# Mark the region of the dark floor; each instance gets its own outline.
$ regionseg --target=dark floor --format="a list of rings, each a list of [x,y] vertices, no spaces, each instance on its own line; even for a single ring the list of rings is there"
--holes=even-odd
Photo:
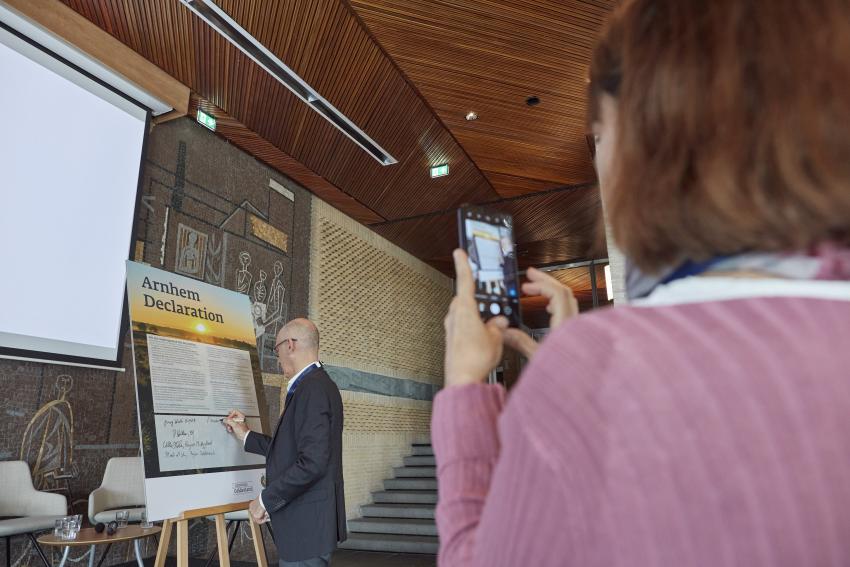
[[[339,550],[333,554],[332,567],[436,567],[437,563],[436,556],[411,554],[383,553],[361,551]]]
[[[436,556],[426,555],[368,552],[364,551],[338,550],[332,556],[332,567],[436,567]],[[190,567],[204,567],[205,561],[201,559],[190,558]],[[231,561],[231,567],[251,567],[254,563]],[[165,567],[176,567],[176,562],[175,558],[169,556]],[[153,567],[154,557],[145,559],[145,567]],[[129,562],[115,567],[136,567],[136,562]],[[218,567],[218,561],[212,563],[211,567]],[[270,563],[269,567],[278,567]]]

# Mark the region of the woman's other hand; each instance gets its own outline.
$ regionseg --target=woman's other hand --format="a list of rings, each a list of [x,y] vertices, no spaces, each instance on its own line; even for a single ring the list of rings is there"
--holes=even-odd
[[[482,321],[475,297],[475,285],[467,254],[458,248],[453,254],[456,277],[456,293],[444,322],[446,333],[445,372],[446,386],[458,386],[483,382],[502,359],[503,334],[508,325],[507,319],[501,316],[493,318],[486,323]]]
[[[570,288],[564,285],[555,278],[536,268],[529,268],[527,272],[528,281],[522,285],[522,292],[529,296],[542,296],[548,299],[547,311],[550,315],[550,330],[554,330],[565,321],[576,316],[579,312],[578,304]],[[506,345],[520,353],[524,357],[530,359],[538,348],[538,343],[526,333],[519,329],[511,328],[504,331],[504,341]]]

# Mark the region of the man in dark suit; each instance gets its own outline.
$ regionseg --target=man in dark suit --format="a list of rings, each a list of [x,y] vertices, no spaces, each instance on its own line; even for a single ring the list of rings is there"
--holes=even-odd
[[[258,522],[271,521],[282,567],[321,567],[330,565],[331,554],[347,536],[342,469],[343,407],[339,391],[318,360],[319,335],[316,326],[307,319],[295,319],[282,328],[277,336],[275,350],[284,376],[289,379],[283,412],[273,437],[249,430],[240,411],[232,410],[225,422],[226,428],[243,441],[245,451],[266,456],[266,487],[250,505],[250,513]]]

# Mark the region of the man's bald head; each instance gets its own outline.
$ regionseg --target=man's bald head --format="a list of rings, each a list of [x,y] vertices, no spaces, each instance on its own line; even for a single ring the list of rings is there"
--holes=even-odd
[[[296,339],[297,342],[306,349],[318,351],[319,343],[319,335],[318,330],[315,324],[309,320],[304,318],[298,318],[287,323],[278,333],[278,342],[289,338]]]
[[[301,369],[318,359],[319,335],[316,325],[307,319],[299,318],[289,322],[278,332],[276,340],[277,345],[276,352],[280,366],[285,376],[291,377]]]

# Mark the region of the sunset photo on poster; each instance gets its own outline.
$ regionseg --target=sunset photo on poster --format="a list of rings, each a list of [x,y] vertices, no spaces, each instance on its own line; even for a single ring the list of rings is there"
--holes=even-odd
[[[234,346],[243,345],[252,347],[256,346],[256,336],[250,313],[250,299],[245,295],[179,275],[128,261],[127,283],[130,314],[135,331],[148,332],[207,343]]]

